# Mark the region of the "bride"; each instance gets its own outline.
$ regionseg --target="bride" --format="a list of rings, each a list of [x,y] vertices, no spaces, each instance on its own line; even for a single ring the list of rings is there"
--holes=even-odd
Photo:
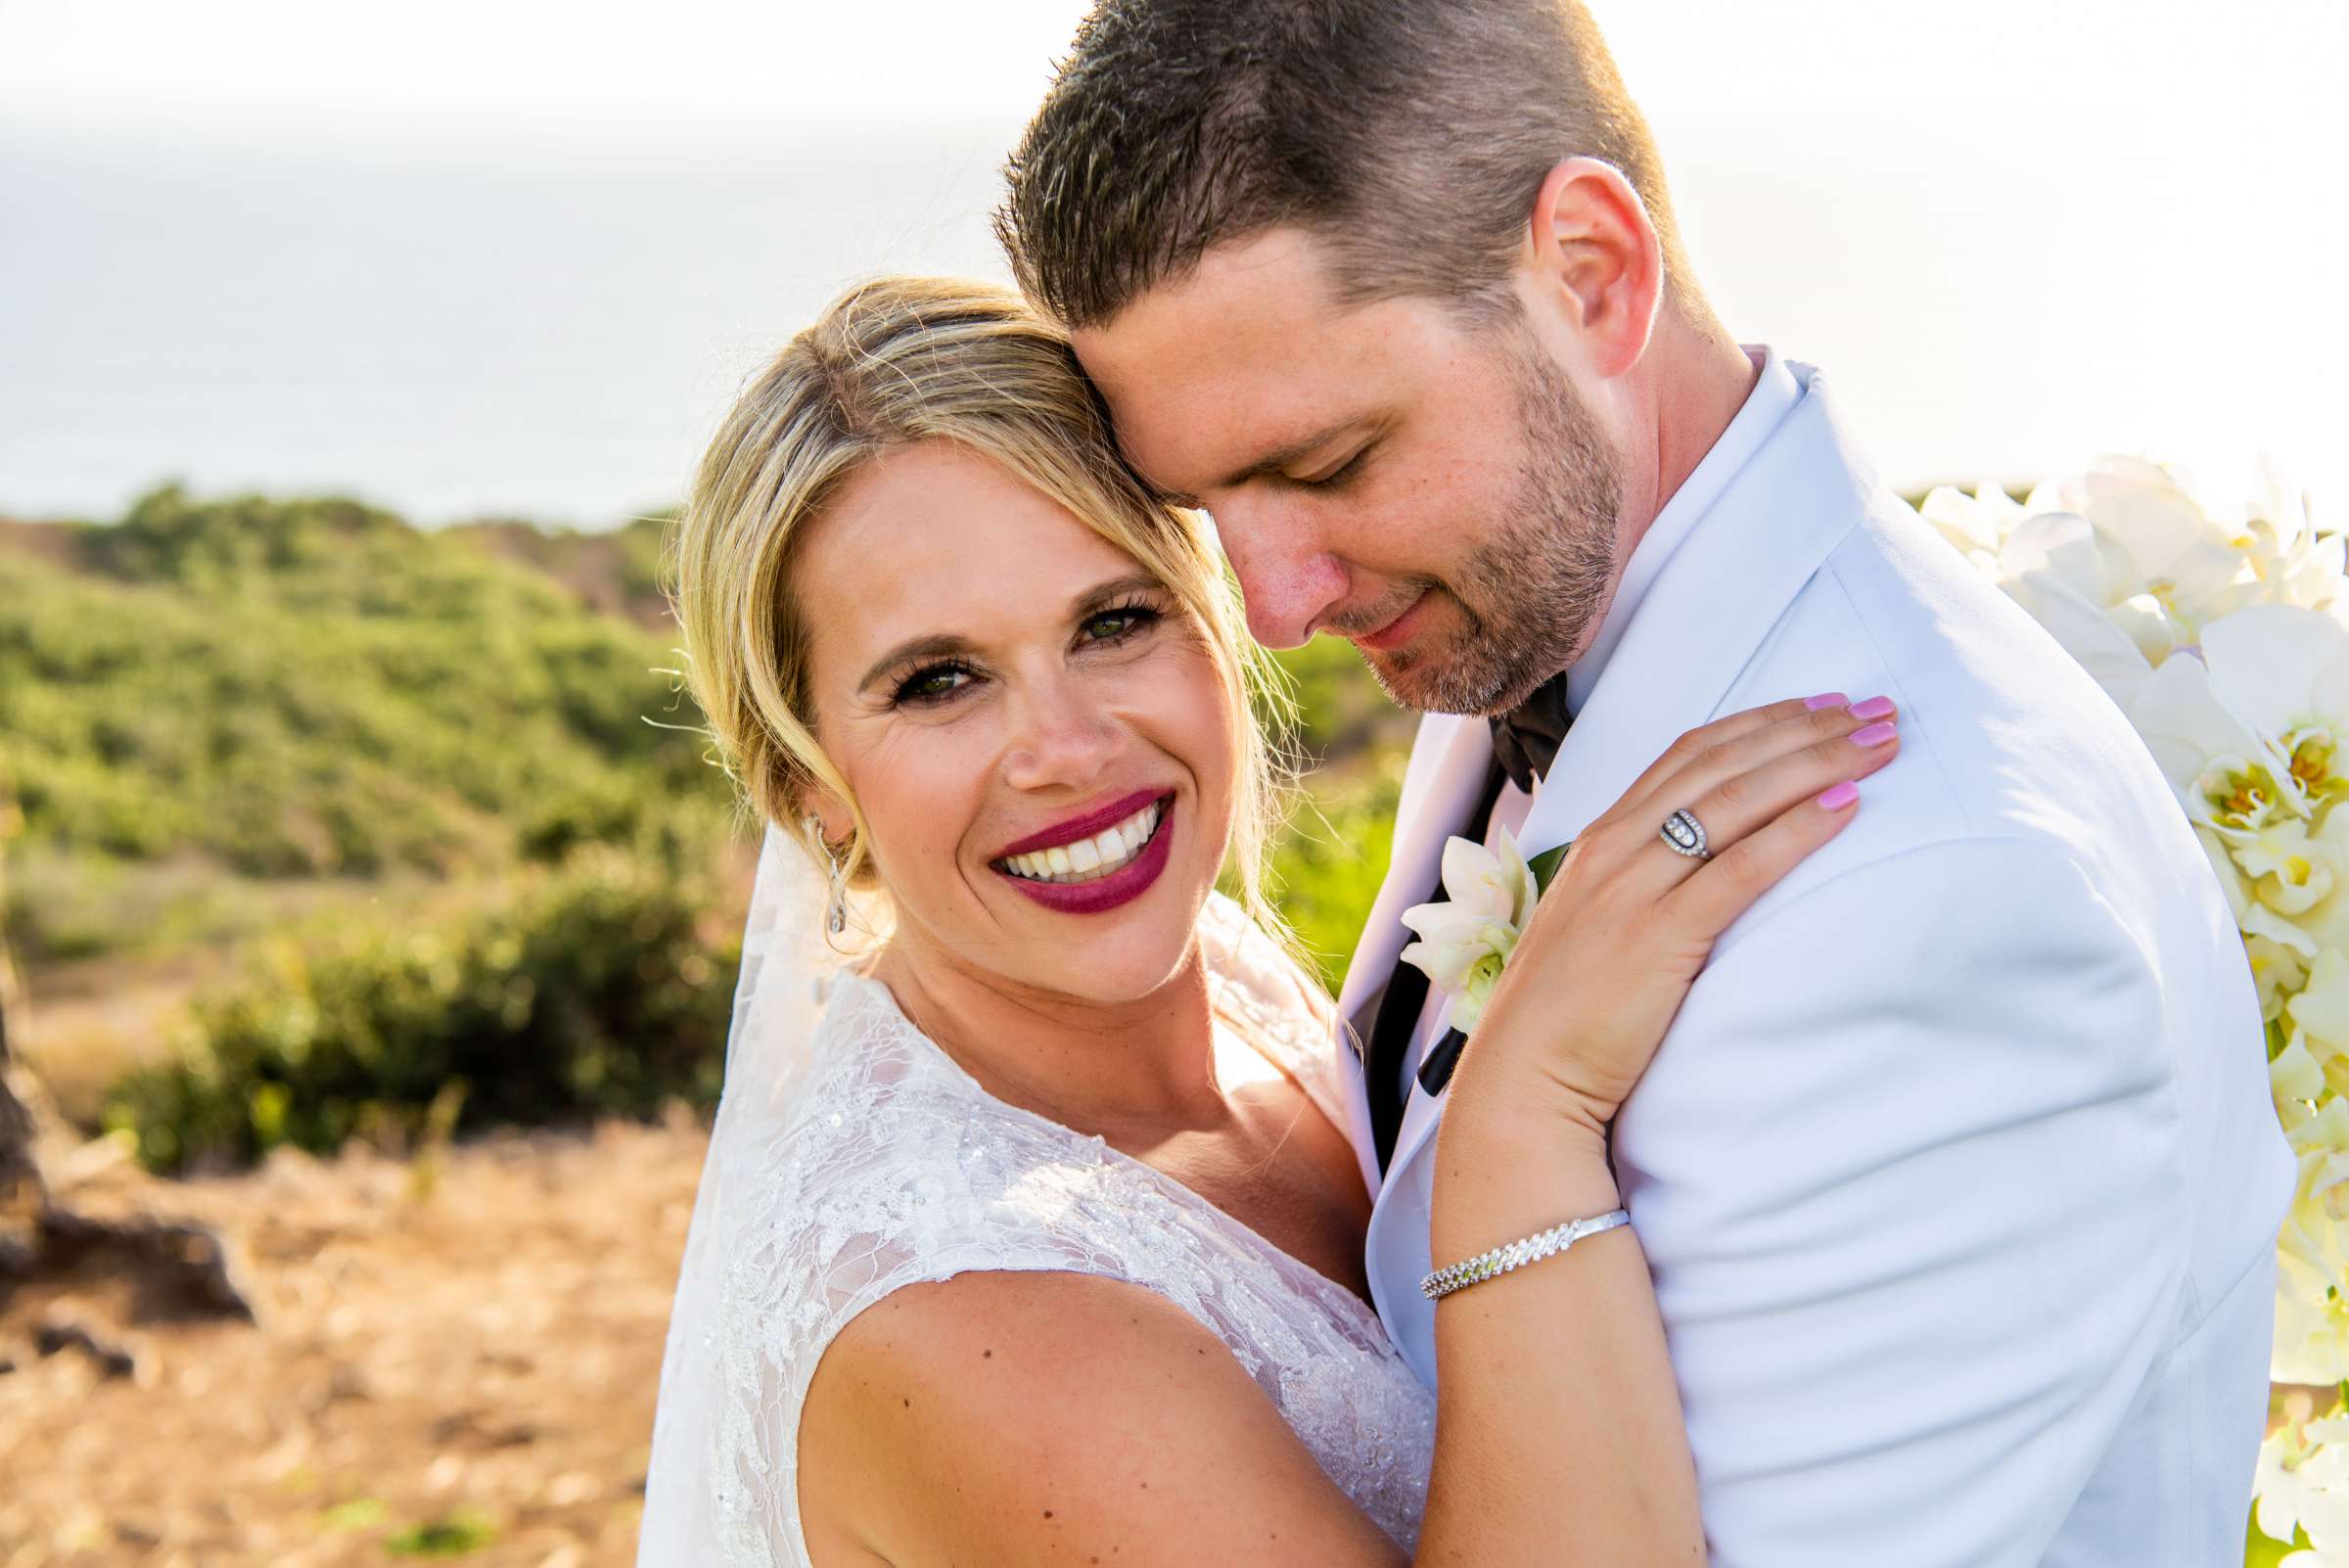
[[[668,1341],[639,1564],[1094,1564],[1702,1563],[1694,1478],[1650,1284],[1632,1229],[1578,1227],[1571,1247],[1456,1292],[1439,1317],[1440,1403],[1411,1377],[1365,1298],[1366,1168],[1342,1134],[1345,1054],[1325,999],[1289,955],[1256,871],[1275,792],[1249,698],[1257,663],[1203,519],[1156,504],[1125,470],[1063,339],[1008,293],[978,284],[892,279],[846,295],[753,383],[710,448],[672,544],[694,691],[727,764],[767,828],[726,1076]],[[1577,846],[1487,1008],[1451,1092],[1432,1217],[1435,1258],[1449,1263],[1619,1209],[1604,1134],[1719,930],[1850,818],[1854,782],[1896,749],[1856,747],[1841,699],[1735,715],[1682,738]],[[1647,823],[1692,805],[1720,852],[1704,863],[1670,853]]]

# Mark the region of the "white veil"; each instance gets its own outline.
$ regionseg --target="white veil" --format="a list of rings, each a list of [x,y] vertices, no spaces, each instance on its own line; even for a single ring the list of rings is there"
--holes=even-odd
[[[719,1103],[685,1244],[664,1359],[636,1563],[639,1568],[682,1568],[720,1561],[714,1446],[720,1380],[717,1317],[723,1273],[730,1156],[786,1103],[809,1058],[827,980],[846,960],[827,945],[824,930],[827,886],[808,853],[770,825],[765,834],[746,926]]]

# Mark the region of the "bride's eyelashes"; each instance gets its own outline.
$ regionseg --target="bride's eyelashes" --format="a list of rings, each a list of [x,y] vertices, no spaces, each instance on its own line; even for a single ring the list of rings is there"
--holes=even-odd
[[[1108,607],[1089,614],[1079,625],[1080,637],[1097,646],[1118,646],[1136,640],[1164,619],[1164,611],[1145,601],[1136,600]]]
[[[948,704],[986,677],[971,662],[960,658],[931,661],[915,667],[894,683],[889,701],[891,708],[936,709]],[[1077,652],[1126,647],[1140,642],[1165,620],[1166,611],[1145,599],[1135,598],[1091,611],[1078,623],[1075,640]]]
[[[967,684],[979,678],[978,673],[971,666],[960,660],[947,660],[921,666],[902,678],[894,688],[890,702],[891,707],[935,707],[949,699]]]

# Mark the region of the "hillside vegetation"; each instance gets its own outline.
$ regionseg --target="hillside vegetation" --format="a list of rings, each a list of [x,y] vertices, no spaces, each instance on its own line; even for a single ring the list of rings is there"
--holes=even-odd
[[[350,501],[241,499],[201,505],[170,488],[144,497],[117,526],[62,528],[63,548],[0,550],[0,720],[30,850],[83,858],[145,861],[197,853],[243,876],[372,876],[400,865],[444,874],[552,848],[591,826],[600,837],[690,799],[723,799],[692,737],[646,722],[689,717],[660,667],[676,664],[666,639],[625,619],[594,610],[548,573],[499,558],[468,536],[427,533]]]
[[[131,1052],[102,1111],[161,1169],[242,1162],[283,1141],[322,1150],[358,1131],[398,1140],[438,1120],[468,1126],[648,1110],[668,1094],[706,1102],[716,1084],[748,856],[724,775],[710,763],[658,585],[661,519],[590,535],[502,521],[436,531],[342,497],[197,499],[165,486],[112,524],[0,524],[0,761],[23,814],[11,856],[7,934],[35,982],[85,975],[110,989],[161,972],[197,976],[173,1028]],[[1311,721],[1300,739],[1322,770],[1274,859],[1287,909],[1333,980],[1382,867],[1399,772],[1384,748],[1408,728],[1340,644],[1286,656]]]

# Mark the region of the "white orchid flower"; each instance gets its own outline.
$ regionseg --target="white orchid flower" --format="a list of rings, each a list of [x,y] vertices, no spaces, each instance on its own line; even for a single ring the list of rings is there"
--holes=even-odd
[[[2349,953],[2349,811],[2326,809],[2317,828],[2301,845],[2294,834],[2272,832],[2234,847],[2238,863],[2245,853],[2257,862],[2264,845],[2299,844],[2299,853],[2286,859],[2270,888],[2265,877],[2253,887],[2253,900],[2237,921],[2246,936],[2262,937],[2290,948],[2311,965],[2325,948]],[[2322,880],[2320,871],[2330,872],[2332,886],[2300,908],[2288,908]],[[2290,887],[2287,880],[2303,876],[2301,861],[2306,861],[2305,887]]]
[[[2272,1023],[2280,1018],[2288,999],[2305,986],[2309,975],[2308,958],[2296,945],[2246,930],[2245,945],[2261,1003],[2263,1020]],[[2278,919],[2290,935],[2300,936],[2296,929]]]
[[[2287,919],[2305,914],[2329,896],[2344,869],[2334,845],[2312,840],[2306,822],[2286,819],[2271,822],[2233,850],[2233,858],[2253,882],[2253,892],[2263,904]]]
[[[2349,1563],[2349,1421],[2330,1417],[2304,1423],[2288,1421],[2262,1444],[2255,1473],[2258,1528],[2273,1539],[2289,1543],[2304,1528],[2315,1548],[2286,1556],[2287,1563],[2299,1557],[2308,1568],[2320,1563]]]
[[[2306,801],[2262,735],[2223,700],[2210,669],[2198,658],[2169,659],[2143,678],[2122,703],[2124,711],[2172,785],[2192,821],[2215,832],[2232,847],[2277,816],[2305,817]]]
[[[2246,530],[2221,527],[2170,471],[2136,459],[2106,458],[2088,471],[2035,490],[2019,523],[1998,518],[1997,577],[2118,700],[2179,649],[2194,647],[2208,621],[2260,601],[2267,591],[2248,555],[2259,539]],[[1977,534],[1986,531],[1980,504],[1965,520]],[[1941,511],[1957,522],[1958,511],[1945,499]]]
[[[2280,739],[2320,729],[2332,735],[2349,726],[2349,628],[2326,614],[2284,605],[2258,605],[2215,621],[2204,628],[2201,646],[2217,696],[2259,733]]]
[[[2304,1269],[2311,1280],[2346,1312],[2349,1304],[2339,1302],[2342,1259],[2340,1228],[2349,1207],[2349,1103],[2335,1096],[2285,1132],[2298,1166],[2295,1194],[2280,1237],[2280,1264]]]
[[[2095,528],[2116,600],[2147,592],[2188,628],[2259,600],[2258,575],[2249,569],[2239,532],[2215,521],[2177,472],[2142,459],[2106,456],[2057,487],[2062,508],[2085,517]]]
[[[1402,913],[1402,922],[1421,939],[1404,947],[1400,958],[1423,970],[1437,989],[1451,998],[1451,1026],[1471,1033],[1540,896],[1536,879],[1511,833],[1502,828],[1493,849],[1456,836],[1446,842],[1441,878],[1448,900],[1412,906]]]
[[[2309,1047],[2305,1033],[2295,1033],[2289,1042],[2269,1064],[2272,1095],[2286,1132],[2306,1122],[2314,1114],[2313,1105],[2326,1093],[2326,1080]]]
[[[2349,1376],[2349,1305],[2328,1280],[2280,1249],[2276,1327],[2270,1376],[2280,1383],[2334,1384]]]
[[[2306,499],[2272,458],[2262,458],[2263,497],[2239,528],[2236,540],[2263,585],[2267,602],[2315,610],[2349,613],[2349,582],[2343,579],[2349,567],[2349,543],[2338,533],[2323,533],[2312,524]]]
[[[2030,514],[1996,482],[1980,482],[1971,496],[1956,486],[1938,486],[1926,495],[1918,508],[1920,516],[1987,575],[1998,577],[1998,555],[2006,535]]]

